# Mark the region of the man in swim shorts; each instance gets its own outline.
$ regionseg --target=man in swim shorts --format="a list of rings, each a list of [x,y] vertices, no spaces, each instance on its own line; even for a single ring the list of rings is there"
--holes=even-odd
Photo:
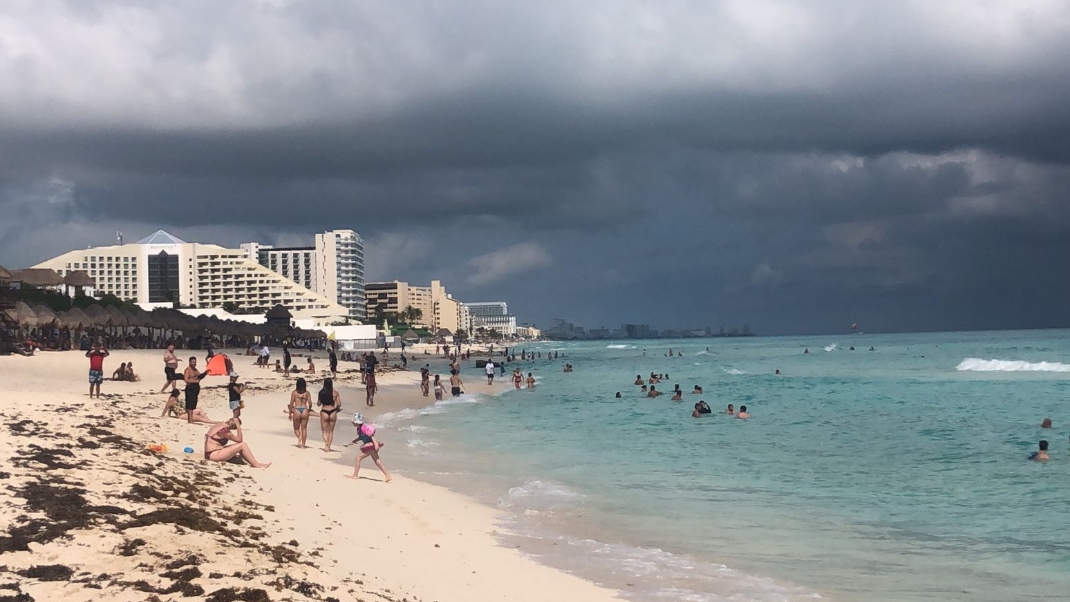
[[[103,381],[103,360],[110,355],[109,351],[103,348],[99,342],[94,342],[92,348],[86,352],[85,356],[90,359],[89,380],[89,384],[90,398],[92,399],[95,391],[97,398],[100,399],[100,387]]]
[[[188,423],[193,423],[193,412],[197,409],[200,387],[200,382],[208,373],[198,373],[197,368],[197,357],[190,357],[188,367],[184,370],[183,379],[186,385],[185,390],[185,408],[187,412]]]
[[[450,380],[451,388],[451,392],[454,397],[459,397],[462,393],[462,381],[457,371],[452,369]]]

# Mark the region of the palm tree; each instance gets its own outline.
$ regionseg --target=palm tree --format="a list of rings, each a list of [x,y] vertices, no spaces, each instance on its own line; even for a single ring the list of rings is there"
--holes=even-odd
[[[415,324],[421,321],[423,315],[421,310],[410,305],[400,312],[400,318],[408,324],[411,325]]]

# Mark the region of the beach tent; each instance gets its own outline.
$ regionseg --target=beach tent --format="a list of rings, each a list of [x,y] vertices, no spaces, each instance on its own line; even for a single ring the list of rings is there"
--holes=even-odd
[[[227,356],[224,354],[216,354],[207,362],[207,373],[211,376],[222,376],[227,375],[230,371],[227,366],[228,360]]]

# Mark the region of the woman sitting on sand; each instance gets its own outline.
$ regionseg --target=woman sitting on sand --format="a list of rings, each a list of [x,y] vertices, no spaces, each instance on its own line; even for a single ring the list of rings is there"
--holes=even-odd
[[[321,408],[320,414],[321,430],[325,446],[322,451],[330,452],[333,441],[335,427],[337,420],[337,414],[341,411],[340,398],[338,392],[333,389],[333,379],[328,378],[324,380],[323,387],[318,395],[317,403]]]
[[[315,365],[311,356],[309,356],[307,360],[307,367],[305,371],[306,374],[316,374],[316,369]]]
[[[297,447],[301,449],[306,448],[307,432],[308,422],[312,412],[312,400],[310,392],[307,389],[307,385],[305,379],[299,377],[296,381],[296,389],[291,392],[289,407],[289,414],[293,423],[294,433],[297,439]]]
[[[240,419],[232,418],[223,423],[217,423],[210,427],[205,437],[204,454],[205,459],[216,462],[226,462],[240,455],[244,461],[254,468],[267,468],[272,464],[258,462],[254,456],[248,444],[244,442]]]
[[[179,397],[181,393],[179,389],[175,388],[172,391],[163,409],[161,417],[167,416],[169,413],[171,417],[182,419],[192,418],[191,422],[197,422],[209,424],[215,424],[214,420],[210,419],[204,411],[200,409],[196,409],[192,410],[192,416],[188,417],[184,409],[184,402],[179,401]]]
[[[135,374],[132,366],[132,362],[128,362],[126,366],[123,379],[130,382],[139,382],[140,378]]]
[[[374,436],[376,431],[375,425],[368,423],[362,423],[360,417],[359,413],[354,420],[354,425],[358,427],[358,437],[350,444],[360,442],[360,453],[356,458],[354,464],[354,471],[352,475],[345,475],[349,478],[354,479],[359,479],[359,474],[360,466],[363,460],[368,457],[372,458],[375,464],[382,472],[387,483],[391,482],[392,478],[384,466],[379,457],[378,453],[384,444],[376,440]]]
[[[113,373],[110,380],[116,381],[120,381],[125,379],[126,371],[126,364],[124,361]]]

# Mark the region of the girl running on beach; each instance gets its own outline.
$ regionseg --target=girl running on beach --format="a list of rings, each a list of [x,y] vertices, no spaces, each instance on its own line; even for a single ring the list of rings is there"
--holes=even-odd
[[[297,443],[296,447],[302,449],[306,448],[308,422],[312,412],[312,401],[310,392],[307,391],[307,387],[305,379],[299,377],[296,381],[296,389],[291,392],[289,407],[289,414],[293,423],[294,433],[297,439]]]
[[[340,397],[337,391],[333,390],[333,379],[328,378],[324,380],[323,387],[318,395],[317,405],[321,406],[320,417],[322,434],[325,445],[323,451],[328,452],[332,451],[331,447],[333,442],[334,432],[337,420],[337,415],[341,410]]]
[[[360,453],[356,458],[354,464],[354,471],[352,475],[345,475],[349,478],[354,479],[359,479],[359,474],[361,463],[366,457],[371,457],[376,465],[382,472],[387,483],[391,482],[392,478],[381,461],[378,453],[384,444],[376,440],[374,436],[376,431],[375,425],[369,423],[357,423],[358,433],[358,437],[352,443],[360,442]]]
[[[445,388],[442,383],[439,375],[436,374],[434,377],[434,382],[433,386],[435,399],[439,401],[443,400],[445,391]]]

